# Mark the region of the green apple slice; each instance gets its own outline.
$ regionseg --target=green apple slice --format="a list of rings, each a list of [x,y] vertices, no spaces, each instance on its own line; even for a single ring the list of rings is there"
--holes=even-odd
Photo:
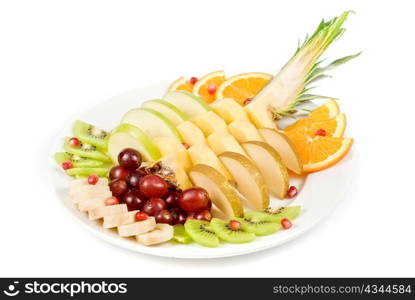
[[[128,124],[121,124],[112,132],[109,138],[108,145],[108,152],[114,163],[117,163],[118,154],[123,150],[127,148],[131,148],[135,149],[141,153],[143,160],[152,162],[158,160],[161,156],[159,150],[156,146],[144,132],[138,128],[132,125]]]
[[[175,106],[182,111],[191,118],[203,113],[211,110],[210,106],[206,103],[199,97],[192,94],[186,91],[172,91],[165,94],[164,100],[170,103]]]
[[[263,142],[255,141],[248,142],[242,143],[243,147],[257,167],[260,171],[270,192],[277,197],[281,199],[285,198],[289,185],[289,179],[288,172],[286,168],[283,164],[279,155],[276,150],[269,145]]]
[[[233,152],[224,152],[218,156],[222,162],[231,174],[236,183],[236,187],[240,193],[244,196],[248,205],[254,210],[263,210],[269,206],[269,193],[263,177],[257,167],[247,158],[243,155]]]
[[[175,126],[165,117],[160,113],[152,109],[146,108],[136,108],[138,109],[133,109],[127,112],[122,119],[121,123],[126,124],[130,124],[135,126],[145,132],[150,138],[154,138],[162,136],[171,136],[177,138],[181,142],[182,140],[180,134],[177,130]]]
[[[190,170],[189,175],[195,186],[203,187],[208,193],[213,203],[227,218],[243,216],[243,207],[242,202],[235,189],[221,173],[215,169],[209,166],[201,164],[196,165]]]
[[[160,113],[170,120],[171,123],[176,126],[184,122],[189,119],[188,116],[179,109],[170,103],[166,101],[159,99],[154,99],[156,100],[151,100],[147,101],[142,104],[142,107],[152,109]]]

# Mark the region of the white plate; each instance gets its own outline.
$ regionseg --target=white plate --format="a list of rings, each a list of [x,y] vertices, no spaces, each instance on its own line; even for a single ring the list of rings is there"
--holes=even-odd
[[[212,258],[242,255],[263,250],[283,244],[297,237],[311,228],[330,213],[338,201],[344,197],[353,174],[355,160],[352,152],[337,165],[324,171],[308,175],[306,179],[294,178],[290,183],[301,187],[299,195],[292,201],[272,200],[272,206],[293,205],[302,205],[302,214],[293,221],[294,226],[290,229],[281,231],[275,234],[263,237],[258,237],[255,241],[245,244],[222,244],[217,248],[206,248],[196,244],[184,245],[169,243],[157,246],[147,247],[139,244],[133,239],[120,238],[114,230],[103,229],[100,221],[90,221],[85,213],[80,213],[69,199],[67,191],[69,179],[52,160],[53,153],[62,150],[63,137],[71,134],[73,120],[65,126],[65,127],[56,139],[50,154],[51,178],[58,197],[70,213],[89,231],[106,241],[118,246],[142,253],[159,256],[181,258]],[[142,102],[149,99],[161,98],[168,83],[155,85],[133,90],[111,98],[88,110],[75,118],[89,122],[101,128],[109,130],[117,125],[125,112],[132,108],[139,107]]]

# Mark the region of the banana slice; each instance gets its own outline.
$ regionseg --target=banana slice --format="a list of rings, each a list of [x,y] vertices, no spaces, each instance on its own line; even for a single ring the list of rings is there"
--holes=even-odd
[[[155,219],[154,217],[150,217],[146,220],[137,222],[131,224],[123,225],[118,227],[118,232],[120,236],[125,237],[135,236],[138,235],[143,234],[150,231],[154,229],[156,225]]]
[[[146,246],[148,246],[158,244],[169,241],[169,240],[173,238],[174,231],[173,230],[173,226],[166,224],[157,224],[154,230],[150,232],[139,235],[136,237],[138,241]]]
[[[91,220],[95,220],[100,219],[107,216],[114,215],[115,215],[128,212],[128,210],[126,204],[117,204],[119,205],[102,206],[89,211],[89,219]]]
[[[126,213],[122,214],[108,216],[104,217],[103,227],[106,228],[112,228],[120,226],[134,223],[136,221],[135,218],[136,213],[140,211],[138,210],[133,210],[135,211],[130,211]]]
[[[110,191],[108,191],[108,192],[94,198],[84,201],[77,203],[79,211],[84,212],[86,212],[94,209],[100,207],[105,206],[105,200],[109,198],[112,195]]]

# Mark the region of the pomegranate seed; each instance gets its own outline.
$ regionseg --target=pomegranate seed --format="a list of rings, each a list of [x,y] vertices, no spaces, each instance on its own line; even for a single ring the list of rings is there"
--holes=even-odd
[[[230,220],[228,226],[231,230],[235,231],[239,230],[241,226],[240,222],[239,222],[235,220],[231,220],[231,222]]]
[[[287,194],[287,198],[291,198],[290,199],[295,197],[298,193],[298,191],[296,187],[294,186],[290,186],[290,188],[288,190]]]
[[[315,135],[318,136],[326,136],[326,131],[324,129],[320,128],[321,129],[316,130]]]
[[[189,83],[193,85],[198,81],[198,78],[196,77],[192,77],[189,79]]]
[[[190,145],[184,142],[181,144],[187,149],[191,148],[190,147]]]
[[[245,105],[249,104],[252,100],[252,97],[249,97],[245,99],[243,104]]]
[[[94,185],[99,181],[99,177],[95,174],[92,174],[88,176],[88,184],[93,185]]]
[[[290,220],[286,218],[285,218],[281,220],[281,224],[283,228],[284,229],[288,229],[292,227],[292,224]]]
[[[105,201],[105,205],[108,206],[119,204],[119,201],[117,197],[113,196],[108,198]]]
[[[142,212],[137,212],[135,215],[136,222],[137,221],[143,221],[148,219],[148,215],[146,213]]]
[[[207,88],[207,92],[210,94],[214,94],[216,92],[217,86],[214,84],[209,84]]]
[[[68,141],[70,147],[76,148],[80,146],[81,144],[80,140],[78,138],[74,137],[73,137],[69,139],[69,143]]]
[[[67,170],[73,168],[73,166],[72,162],[68,161],[64,161],[64,163],[63,161],[61,165],[63,169],[63,170]]]

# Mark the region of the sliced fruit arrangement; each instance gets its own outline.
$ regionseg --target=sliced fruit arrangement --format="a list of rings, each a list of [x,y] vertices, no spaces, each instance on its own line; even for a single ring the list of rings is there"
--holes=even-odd
[[[207,74],[199,79],[195,84],[192,93],[200,97],[207,103],[211,103],[216,100],[216,93],[218,88],[225,80],[225,75],[224,71],[218,71]]]

